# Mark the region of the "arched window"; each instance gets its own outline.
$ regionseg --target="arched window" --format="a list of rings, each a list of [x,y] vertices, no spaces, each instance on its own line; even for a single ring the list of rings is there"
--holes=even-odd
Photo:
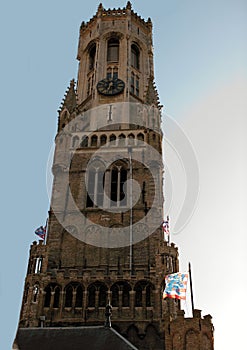
[[[106,135],[101,135],[100,140],[100,145],[105,145],[107,141],[107,139]]]
[[[119,306],[119,299],[121,295],[121,305],[124,307],[129,307],[129,293],[131,289],[130,285],[126,282],[118,282],[114,284],[113,285],[111,288],[112,295],[112,299],[111,303],[113,307],[115,307]]]
[[[33,302],[37,302],[39,291],[39,285],[37,284],[35,284],[33,290]]]
[[[88,136],[83,136],[81,143],[81,147],[88,147]],[[96,143],[97,145],[97,140]]]
[[[125,144],[126,136],[124,134],[120,134],[118,138],[119,138],[119,146],[124,146]]]
[[[104,307],[106,306],[107,296],[107,287],[103,284],[99,286],[99,307]]]
[[[110,195],[111,201],[111,206],[125,206],[127,203],[127,195],[124,191],[124,185],[127,180],[127,171],[123,163],[122,162],[118,162],[113,165],[111,169],[111,197]]]
[[[131,47],[131,64],[134,68],[139,70],[140,68],[140,51],[138,47],[136,46],[138,45],[132,44]]]
[[[134,133],[133,135],[132,133],[128,135],[128,144],[130,145],[134,145],[134,140],[135,138]]]
[[[116,137],[113,133],[111,136],[110,134],[110,139],[111,145],[115,145],[116,143]]]
[[[137,138],[138,140],[143,142],[144,140],[144,135],[141,133],[140,132],[137,136]]]
[[[90,70],[94,69],[95,63],[96,50],[96,46],[94,43],[89,50],[89,70]]]
[[[60,293],[60,287],[58,286],[57,285],[54,289],[54,295],[53,308],[57,308],[59,307]]]
[[[119,306],[119,288],[118,284],[114,284],[111,288],[112,295],[112,299],[111,304],[114,308],[115,307]]]
[[[51,297],[51,288],[49,285],[44,289],[45,293],[44,307],[50,307]]]
[[[137,284],[135,287],[135,306],[137,307],[141,307],[142,305],[142,289],[143,291],[141,284]]]
[[[41,273],[43,258],[42,256],[35,258],[35,269],[34,273],[36,274]]]
[[[104,170],[105,170],[103,165],[101,161],[96,161],[91,164],[90,165],[86,175],[87,175],[87,199],[86,206],[88,207],[103,206],[104,194],[104,181],[105,177],[104,174]]]
[[[83,297],[83,289],[81,285],[78,285],[77,289],[76,287],[76,294],[75,307],[82,307]]]
[[[91,138],[91,147],[96,147],[97,146],[97,142],[98,138],[96,135],[93,135]]]
[[[72,307],[73,293],[73,287],[70,285],[68,285],[65,290],[65,307]]]
[[[79,141],[79,137],[78,136],[74,136],[72,140],[72,148],[77,148],[78,146]]]
[[[95,307],[95,299],[96,289],[95,285],[90,285],[88,288],[88,307]]]
[[[115,38],[112,38],[108,40],[107,53],[107,61],[110,62],[118,62],[119,58],[119,40]]]
[[[152,306],[153,300],[152,301],[153,296],[152,295],[152,291],[154,290],[154,286],[149,282],[145,281],[139,281],[135,286],[134,291],[135,289],[135,306],[137,307],[141,307],[145,306],[148,307]],[[145,299],[143,299],[143,296],[145,296]]]

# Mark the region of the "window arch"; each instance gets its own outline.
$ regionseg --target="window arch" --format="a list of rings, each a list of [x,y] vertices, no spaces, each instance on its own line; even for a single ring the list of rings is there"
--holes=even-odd
[[[96,50],[96,45],[95,43],[90,47],[89,52],[89,70],[95,69],[94,68],[95,64]]]
[[[72,140],[72,148],[77,148],[78,146],[79,141],[79,137],[78,136],[74,136]]]
[[[111,145],[115,145],[116,143],[116,135],[112,134],[111,133],[110,138]]]
[[[95,299],[96,289],[95,285],[90,285],[88,288],[88,307],[95,307]]]
[[[137,136],[138,141],[142,141],[143,143],[144,139],[144,135],[141,133],[140,132]]]
[[[138,282],[137,282],[134,289],[135,291],[135,306],[137,307],[141,307],[145,306],[148,307],[152,306],[153,302],[153,293],[154,287],[150,282],[146,281],[140,281]],[[144,298],[145,296],[145,300]]]
[[[91,138],[91,147],[97,147],[97,143],[98,139],[97,135],[93,135]]]
[[[76,296],[75,303],[75,307],[82,307],[83,297],[83,289],[81,285],[78,285],[76,289]]]
[[[105,145],[107,142],[107,136],[105,135],[101,135],[100,140],[100,145]]]
[[[107,298],[107,290],[108,290],[105,284],[101,284],[99,287],[99,307],[104,307],[106,306]]]
[[[57,285],[54,289],[54,295],[53,308],[57,308],[59,307],[60,295],[61,288],[58,286]]]
[[[88,136],[83,136],[81,143],[81,147],[88,147]],[[97,145],[97,140],[96,143]]]
[[[93,162],[89,166],[89,167],[87,171],[87,197],[86,206],[89,207],[103,206],[104,194],[104,182],[105,178],[104,173],[105,169],[103,163],[98,160]]]
[[[105,284],[101,282],[95,282],[88,287],[88,307],[95,307],[99,306],[100,307],[104,307],[106,306],[107,298],[107,292],[108,290]],[[96,305],[96,290],[98,293],[98,305]]]
[[[139,70],[140,68],[140,51],[137,45],[136,44],[132,44],[131,47],[131,64],[134,68]]]
[[[128,135],[128,144],[130,145],[134,145],[135,139],[134,133],[133,135],[132,133]]]
[[[116,307],[119,306],[120,302],[120,297],[121,299],[121,305],[124,307],[129,307],[130,300],[129,295],[129,293],[131,289],[130,285],[126,282],[116,282],[116,283],[112,285],[111,289],[112,295],[112,300],[111,304]]]
[[[65,307],[72,307],[73,295],[73,288],[71,284],[69,284],[65,289]]]
[[[45,293],[44,307],[50,307],[51,297],[51,286],[48,286],[44,289]]]
[[[119,146],[124,146],[125,144],[126,136],[124,134],[120,134],[118,137],[119,141],[119,143],[118,141]]]
[[[107,47],[107,62],[118,62],[119,60],[119,40],[116,38],[112,38],[108,40]]]
[[[125,206],[127,203],[127,194],[125,193],[126,189],[125,190],[124,186],[127,180],[127,170],[125,164],[122,162],[117,162],[116,164],[115,162],[111,168],[111,192],[110,196],[111,202],[111,206]]]
[[[33,288],[33,302],[37,302],[39,291],[39,285],[37,284],[35,284]]]

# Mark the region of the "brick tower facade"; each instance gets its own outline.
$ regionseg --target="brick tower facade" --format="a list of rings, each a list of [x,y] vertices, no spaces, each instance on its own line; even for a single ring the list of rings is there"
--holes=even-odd
[[[146,21],[134,13],[128,1],[126,8],[107,10],[100,4],[96,14],[88,23],[81,23],[78,51],[79,66],[77,84],[72,79],[59,112],[58,128],[52,169],[54,177],[48,223],[47,242],[32,243],[20,318],[19,328],[48,327],[74,327],[104,324],[105,306],[109,301],[112,306],[112,326],[140,349],[185,349],[184,344],[191,344],[186,349],[212,349],[212,325],[210,320],[197,317],[196,321],[186,328],[178,301],[162,301],[165,274],[179,271],[177,247],[164,241],[162,229],[163,198],[162,193],[162,141],[160,105],[154,81],[152,34],[152,23],[150,19]],[[187,331],[194,333],[197,340],[203,326],[203,333],[201,337],[206,345],[202,347],[202,341],[193,347]]]

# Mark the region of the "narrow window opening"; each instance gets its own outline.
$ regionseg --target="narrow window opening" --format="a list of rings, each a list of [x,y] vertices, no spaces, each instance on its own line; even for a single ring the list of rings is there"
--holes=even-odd
[[[134,44],[132,44],[131,47],[131,64],[134,68],[139,70],[140,66],[140,52],[138,47]]]
[[[109,40],[108,41],[107,59],[108,62],[118,62],[119,58],[119,40],[117,39],[113,38]]]
[[[92,46],[89,52],[89,70],[95,69],[94,68],[95,62],[96,50],[96,46],[94,43],[93,48]]]
[[[71,285],[70,285],[66,288],[65,295],[65,307],[72,307],[73,293],[73,289]]]
[[[75,307],[82,307],[83,297],[83,289],[81,285],[79,285],[76,290],[76,294]]]
[[[51,290],[50,286],[47,286],[45,289],[45,294],[46,292],[45,296],[44,307],[50,307],[51,297]]]
[[[59,307],[60,293],[60,289],[57,285],[57,287],[55,287],[54,300],[53,304],[53,308],[57,308]]]

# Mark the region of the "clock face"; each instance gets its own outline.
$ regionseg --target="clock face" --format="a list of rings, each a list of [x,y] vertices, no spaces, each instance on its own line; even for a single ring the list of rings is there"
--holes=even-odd
[[[98,92],[103,95],[110,95],[110,96],[119,94],[120,93],[124,90],[125,84],[121,79],[114,79],[110,78],[112,79],[104,79],[98,82],[97,87]]]

